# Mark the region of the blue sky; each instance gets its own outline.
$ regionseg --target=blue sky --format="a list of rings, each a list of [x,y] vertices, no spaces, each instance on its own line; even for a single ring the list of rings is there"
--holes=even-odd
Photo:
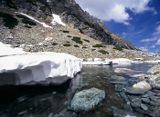
[[[106,24],[106,26],[110,31],[115,33],[119,35],[125,39],[130,41],[131,42],[137,47],[147,51],[156,52],[160,51],[160,0],[76,0],[84,10],[89,12],[90,14],[99,18]]]

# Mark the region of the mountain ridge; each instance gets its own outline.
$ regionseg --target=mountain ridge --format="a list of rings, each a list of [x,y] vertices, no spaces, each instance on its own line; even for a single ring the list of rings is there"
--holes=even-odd
[[[40,20],[44,20],[46,22],[50,22],[52,13],[56,13],[56,14],[60,15],[64,22],[68,23],[66,24],[71,24],[76,28],[82,33],[89,36],[90,37],[101,41],[106,44],[113,45],[129,49],[136,49],[133,45],[126,41],[119,38],[119,37],[111,36],[111,33],[113,36],[113,33],[109,32],[104,25],[100,20],[90,15],[86,12],[82,10],[80,6],[74,1],[76,0],[38,0],[40,1],[34,0],[5,0],[7,1],[2,0],[0,7],[1,8],[5,7],[7,9],[10,11],[17,11],[22,12],[35,17],[36,18]]]

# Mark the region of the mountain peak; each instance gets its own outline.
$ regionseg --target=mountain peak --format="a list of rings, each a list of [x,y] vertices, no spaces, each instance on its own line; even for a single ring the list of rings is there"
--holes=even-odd
[[[76,0],[38,0],[40,1],[34,0],[2,0],[1,8],[3,6],[10,8],[8,9],[15,9],[16,11],[20,11],[40,19],[47,20],[48,16],[52,16],[52,13],[55,13],[61,16],[64,21],[65,22],[69,24],[73,24],[75,28],[77,28],[80,32],[89,36],[95,39],[100,40],[105,43],[108,44],[118,46],[129,49],[135,49],[135,47],[127,42],[119,38],[115,38],[112,36],[111,35],[112,33],[108,31],[101,21],[98,19],[90,15],[85,11],[83,11],[79,5],[74,1]]]

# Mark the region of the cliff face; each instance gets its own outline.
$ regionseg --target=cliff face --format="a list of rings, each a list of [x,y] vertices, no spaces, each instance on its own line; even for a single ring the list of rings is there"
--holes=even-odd
[[[131,44],[117,37],[111,35],[113,34],[107,30],[104,26],[102,22],[98,19],[91,16],[86,12],[82,10],[78,4],[73,0],[1,0],[0,7],[0,18],[6,19],[4,16],[6,17],[10,17],[11,20],[15,22],[12,24],[8,22],[9,23],[4,23],[2,24],[9,25],[11,29],[12,28],[18,24],[18,22],[15,16],[19,18],[20,16],[17,15],[16,12],[20,12],[33,16],[37,19],[41,21],[45,22],[49,24],[51,21],[52,13],[54,13],[60,15],[64,22],[68,24],[73,26],[77,29],[82,33],[89,36],[90,37],[95,39],[100,40],[105,43],[122,47],[129,49],[136,49]],[[30,23],[34,25],[34,22]]]

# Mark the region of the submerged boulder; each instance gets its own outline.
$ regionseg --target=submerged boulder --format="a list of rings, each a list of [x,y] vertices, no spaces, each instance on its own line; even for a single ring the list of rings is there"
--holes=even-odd
[[[82,111],[88,111],[92,109],[100,103],[105,97],[105,91],[95,88],[93,88],[89,89],[83,90],[75,94],[71,102],[71,109],[77,112]]]
[[[116,74],[120,74],[127,75],[132,77],[133,75],[141,73],[141,72],[130,69],[126,68],[115,68],[114,71]]]
[[[153,77],[149,79],[150,83],[151,84],[153,88],[158,89],[160,89],[160,77],[155,77],[157,76]]]
[[[112,75],[110,79],[110,82],[113,84],[126,84],[127,82],[125,77],[120,76],[116,75]]]
[[[149,69],[147,73],[150,74],[148,76],[150,84],[151,84],[153,88],[160,89],[160,64],[158,64]]]
[[[113,117],[136,117],[136,115],[131,112],[129,112],[123,109],[119,109],[119,108],[113,106],[112,108],[113,112]]]

